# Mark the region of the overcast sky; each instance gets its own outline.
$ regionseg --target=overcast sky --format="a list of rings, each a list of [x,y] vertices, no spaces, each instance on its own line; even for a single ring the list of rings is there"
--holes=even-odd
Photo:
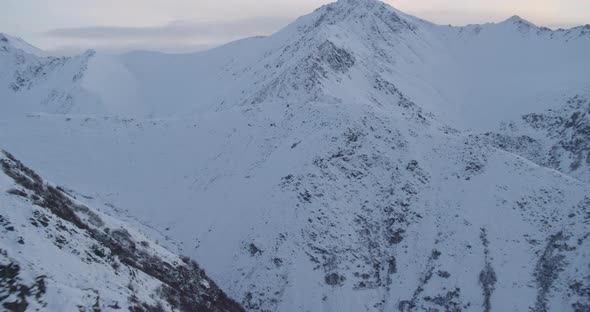
[[[0,32],[18,36],[45,50],[69,53],[91,48],[104,51],[118,52],[139,49],[159,50],[169,52],[180,52],[200,50],[245,37],[270,34],[284,26],[299,16],[310,12],[322,5],[333,1],[327,0],[0,0]],[[538,25],[556,28],[590,24],[590,0],[387,0],[386,2],[403,11],[440,24],[464,25],[470,23],[498,22],[514,15],[518,15]]]

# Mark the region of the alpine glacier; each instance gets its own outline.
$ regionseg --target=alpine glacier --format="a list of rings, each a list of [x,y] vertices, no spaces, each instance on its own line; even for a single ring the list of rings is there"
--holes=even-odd
[[[160,242],[167,250],[193,258],[222,289],[249,311],[590,311],[590,25],[556,30],[539,27],[517,16],[500,23],[459,27],[439,25],[405,14],[377,0],[341,0],[320,8],[270,36],[244,39],[205,52],[178,54],[139,51],[120,55],[107,55],[91,51],[72,57],[51,57],[11,37],[0,34],[0,147],[63,187],[102,216]],[[55,250],[23,249],[18,257],[38,265],[34,273],[50,276],[51,264],[41,265],[37,257],[73,257]],[[28,216],[6,203],[17,202],[32,212],[44,209],[13,194],[5,194],[0,215],[22,221]],[[113,272],[106,271],[91,296],[105,308],[115,286],[104,287]],[[52,277],[42,302],[59,302],[62,277]],[[9,256],[16,251],[15,235],[0,235]],[[150,279],[138,293],[145,299],[158,282]],[[47,240],[36,229],[28,230],[35,240]],[[178,257],[158,247],[162,257]]]

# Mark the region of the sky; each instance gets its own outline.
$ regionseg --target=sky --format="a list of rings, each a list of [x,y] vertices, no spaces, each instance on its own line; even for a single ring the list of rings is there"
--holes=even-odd
[[[271,34],[299,17],[332,0],[0,0],[0,32],[19,37],[46,51],[67,54],[76,53],[91,48],[106,52],[118,53],[133,50],[154,50],[168,52],[185,52],[202,50],[245,37]],[[389,4],[402,11],[439,24],[460,25],[503,21],[513,15],[518,15],[538,25],[553,28],[566,28],[590,23],[590,0],[385,0]]]

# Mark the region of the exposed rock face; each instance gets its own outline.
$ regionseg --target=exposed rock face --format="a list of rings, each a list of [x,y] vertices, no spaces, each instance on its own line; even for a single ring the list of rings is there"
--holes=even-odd
[[[542,166],[554,169],[577,178],[585,182],[590,182],[590,100],[585,96],[577,95],[566,99],[564,105],[556,109],[551,109],[544,112],[526,114],[519,120],[507,123],[502,127],[501,131],[487,133],[481,138],[502,149],[520,155]]]

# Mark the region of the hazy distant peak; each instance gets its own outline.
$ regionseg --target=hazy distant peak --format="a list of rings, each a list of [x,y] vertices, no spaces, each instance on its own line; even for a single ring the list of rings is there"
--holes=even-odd
[[[513,15],[513,16],[509,18],[502,22],[502,23],[507,24],[514,24],[519,26],[536,27],[536,25],[528,21],[517,15]]]

